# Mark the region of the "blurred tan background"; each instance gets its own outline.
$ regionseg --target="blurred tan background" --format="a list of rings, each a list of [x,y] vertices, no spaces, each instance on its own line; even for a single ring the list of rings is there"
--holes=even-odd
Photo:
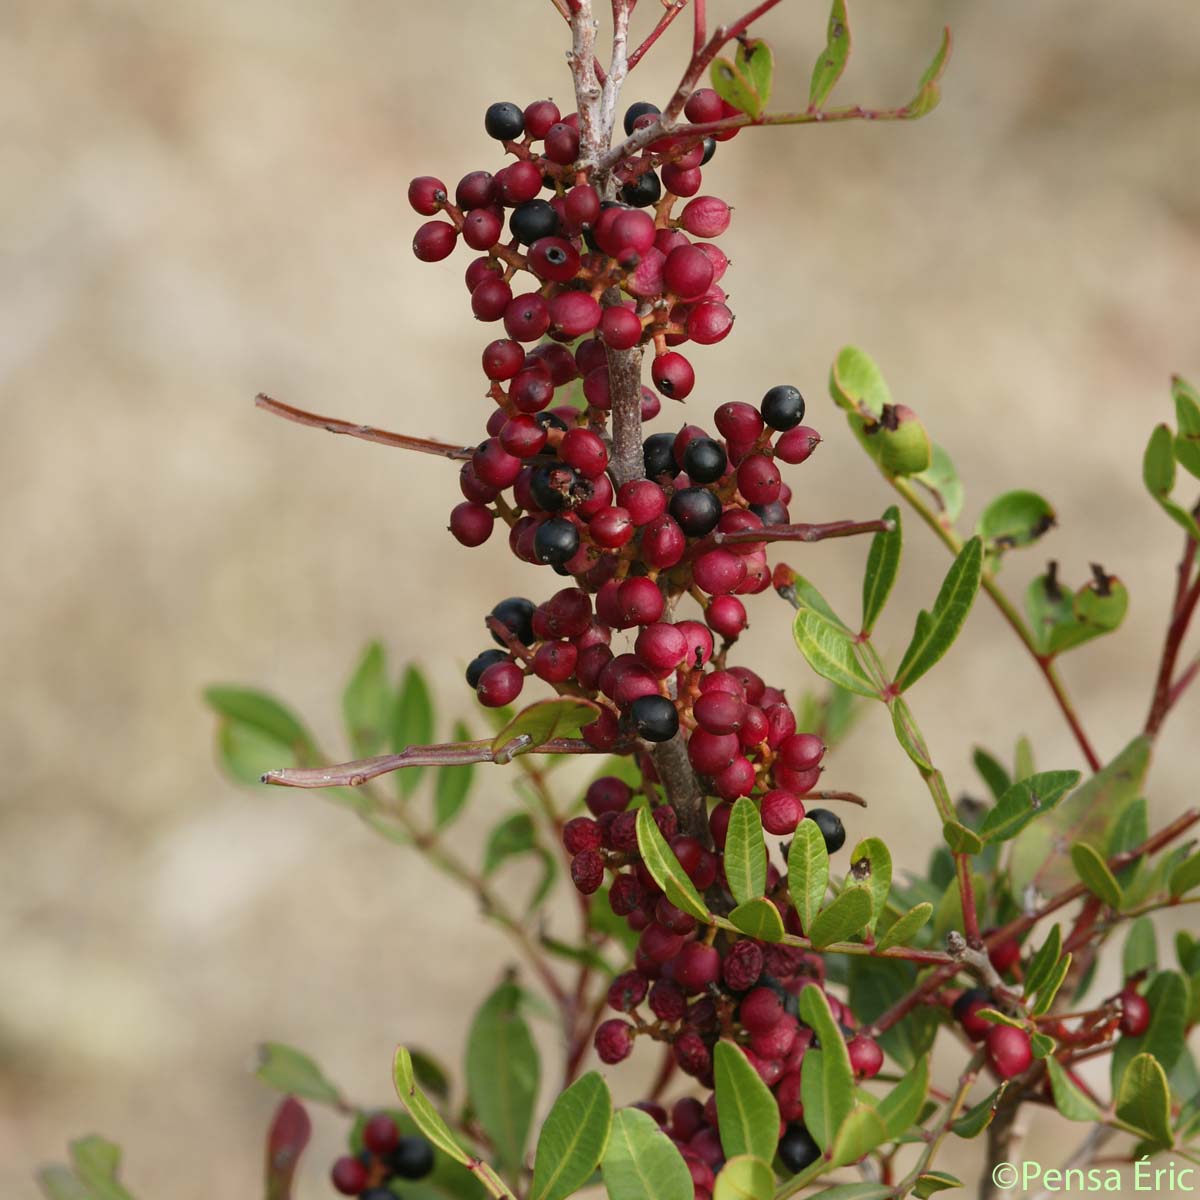
[[[275,1100],[249,1076],[254,1044],[268,1035],[306,1047],[356,1098],[386,1100],[391,1049],[401,1037],[454,1059],[475,1001],[508,959],[506,945],[412,856],[386,845],[314,794],[236,790],[217,773],[201,686],[215,680],[255,682],[293,701],[327,745],[338,746],[338,695],[363,641],[381,635],[396,662],[422,660],[447,716],[473,712],[460,667],[482,644],[480,616],[501,595],[552,589],[494,545],[466,552],[443,532],[457,490],[451,466],[275,422],[251,407],[259,388],[305,407],[420,434],[474,441],[485,413],[476,354],[491,332],[471,325],[461,278],[467,254],[430,268],[411,258],[407,178],[497,165],[480,120],[489,101],[553,96],[570,109],[564,27],[547,4],[357,2],[10,0],[0,8],[0,499],[3,533],[0,867],[0,1193],[27,1200],[34,1164],[60,1155],[66,1138],[95,1129],[123,1142],[133,1191],[184,1200],[258,1193],[262,1129]],[[868,348],[956,459],[968,486],[968,520],[999,490],[1031,485],[1057,503],[1061,527],[1004,571],[1015,591],[1052,555],[1076,584],[1096,558],[1131,584],[1133,609],[1120,635],[1074,654],[1065,668],[1101,753],[1113,754],[1143,718],[1179,537],[1140,489],[1140,453],[1153,422],[1170,418],[1169,373],[1200,375],[1196,282],[1200,275],[1200,25],[1193,0],[1120,4],[863,0],[852,7],[857,49],[839,99],[902,103],[949,22],[957,40],[940,111],[920,124],[763,131],[722,147],[705,183],[738,207],[727,239],[737,331],[720,349],[696,351],[701,381],[685,416],[703,422],[716,404],[796,381],[828,443],[793,479],[798,520],[875,515],[889,499],[824,396],[828,363],[847,340]],[[982,602],[963,642],[913,696],[953,790],[973,787],[968,750],[979,742],[1008,754],[1018,732],[1035,736],[1043,766],[1078,765],[1076,752],[1032,669]],[[850,833],[880,832],[917,867],[937,835],[920,785],[874,713],[830,765],[830,779],[872,798]],[[801,101],[827,16],[821,5],[788,3],[761,24],[781,63],[778,104]],[[1151,811],[1159,824],[1193,798],[1197,692],[1169,724],[1155,772]],[[880,639],[898,652],[947,561],[912,524],[906,570]],[[805,674],[786,648],[788,613],[767,595],[757,602],[745,658],[797,692]],[[866,546],[836,542],[785,555],[852,607]],[[665,99],[680,67],[687,19],[635,76],[626,97]],[[460,835],[473,856],[507,785],[487,774]],[[341,1128],[322,1118],[300,1196],[320,1197]]]

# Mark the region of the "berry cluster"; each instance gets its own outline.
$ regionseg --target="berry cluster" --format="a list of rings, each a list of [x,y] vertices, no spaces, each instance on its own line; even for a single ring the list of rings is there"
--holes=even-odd
[[[336,1160],[331,1170],[331,1178],[334,1188],[343,1195],[357,1197],[361,1200],[399,1200],[401,1193],[393,1189],[392,1182],[421,1180],[430,1174],[434,1165],[433,1147],[424,1138],[414,1135],[404,1136],[391,1114],[379,1112],[366,1119],[361,1128],[362,1153],[355,1155],[345,1155]]]

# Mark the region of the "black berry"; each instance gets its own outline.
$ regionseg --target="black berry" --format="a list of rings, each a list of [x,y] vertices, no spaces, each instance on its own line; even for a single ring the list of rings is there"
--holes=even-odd
[[[404,1179],[413,1180],[424,1178],[432,1171],[434,1164],[434,1153],[431,1144],[421,1137],[413,1135],[401,1138],[398,1144],[388,1157],[388,1164],[394,1173]]]
[[[578,549],[580,540],[577,528],[570,520],[562,517],[553,517],[538,526],[534,539],[534,553],[538,562],[545,564],[562,564],[574,556]]]
[[[703,537],[714,529],[720,519],[722,510],[721,502],[713,492],[703,487],[689,487],[676,492],[670,501],[669,512],[688,537]]]
[[[535,606],[529,599],[514,597],[500,601],[489,614],[507,628],[513,637],[526,646],[534,641],[532,622]],[[493,637],[499,645],[504,646],[503,640],[493,633]]]
[[[674,705],[669,699],[656,695],[646,695],[635,700],[630,708],[630,716],[635,729],[639,736],[651,742],[664,742],[670,740],[675,734],[679,727],[678,715]]]
[[[562,510],[573,493],[580,477],[575,469],[560,463],[543,464],[535,470],[530,478],[530,494],[540,508],[548,512],[557,512]]]
[[[552,236],[557,232],[559,225],[558,215],[547,200],[533,199],[520,204],[513,210],[509,223],[510,232],[521,243],[530,245],[541,238]]]
[[[465,674],[469,686],[473,689],[477,687],[481,676],[488,667],[507,658],[505,650],[488,649],[475,656],[467,667]]]
[[[788,523],[789,516],[786,505],[777,500],[766,504],[758,505],[750,505],[750,511],[759,517],[765,525],[780,525]]]
[[[636,121],[641,117],[647,114],[659,115],[661,111],[657,105],[646,101],[640,101],[630,105],[624,116],[623,125],[626,136],[633,134]]]
[[[654,479],[663,474],[673,475],[677,473],[678,467],[675,461],[673,451],[675,435],[670,433],[659,433],[650,436],[643,442],[643,456],[647,478]]]
[[[520,137],[524,130],[524,119],[522,111],[517,105],[509,102],[496,102],[489,106],[485,113],[484,126],[489,136],[499,141],[512,140]]]
[[[816,1161],[820,1156],[821,1150],[803,1124],[796,1123],[788,1126],[778,1145],[778,1154],[781,1161],[791,1172],[798,1173]]]
[[[763,418],[767,425],[779,431],[789,430],[801,424],[805,414],[805,402],[799,390],[790,385],[779,385],[770,389],[763,398],[760,408]]]
[[[634,180],[624,185],[621,190],[621,197],[628,204],[636,208],[645,208],[657,203],[662,194],[662,185],[657,175],[652,171],[646,171]]]
[[[704,139],[703,144],[703,155],[701,161],[701,166],[707,164],[712,158],[716,150],[717,144],[715,139],[709,137]]]
[[[701,484],[715,482],[724,474],[726,466],[726,453],[723,447],[712,438],[698,437],[689,442],[683,456],[683,469],[694,483]]]
[[[833,854],[842,847],[845,841],[845,830],[841,819],[829,810],[821,809],[809,809],[806,814],[806,819],[811,820],[816,824],[823,837],[828,853]]]

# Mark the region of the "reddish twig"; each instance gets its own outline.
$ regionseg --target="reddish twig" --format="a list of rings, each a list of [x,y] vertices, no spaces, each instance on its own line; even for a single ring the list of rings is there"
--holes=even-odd
[[[379,756],[318,768],[285,768],[266,772],[261,778],[262,783],[299,788],[355,787],[384,774],[407,767],[446,766],[485,763],[505,764],[518,753],[561,754],[576,755],[602,753],[581,739],[554,739],[532,747],[528,735],[522,735],[498,751],[489,739],[470,742],[412,746],[399,753]]]
[[[1177,578],[1171,618],[1165,638],[1151,703],[1144,730],[1145,734],[1152,738],[1156,736],[1172,707],[1195,675],[1196,663],[1187,668],[1177,682],[1173,682],[1176,663],[1191,621],[1200,600],[1200,577],[1193,582],[1191,578],[1197,551],[1197,544],[1190,534],[1186,536],[1184,550],[1177,568]]]
[[[685,561],[690,561],[708,551],[721,546],[742,544],[790,542],[813,543],[831,539],[881,532],[890,532],[895,528],[893,523],[882,518],[864,521],[843,520],[816,524],[788,524],[726,532],[716,531],[692,545],[685,554]]]
[[[694,22],[693,45],[693,56],[699,55],[707,38],[706,0],[694,0]]]
[[[867,801],[858,794],[846,791],[832,790],[821,790],[806,794],[805,799],[813,798],[828,801],[839,801],[853,804],[864,808],[868,807]]]
[[[631,71],[641,60],[645,54],[687,6],[688,0],[679,0],[664,12],[649,35],[643,41],[628,57],[627,69]],[[702,8],[703,0],[698,0]]]
[[[255,405],[272,414],[299,424],[380,444],[439,456],[458,461],[470,460],[475,448],[400,434],[313,413],[299,409],[260,393],[255,400]]]

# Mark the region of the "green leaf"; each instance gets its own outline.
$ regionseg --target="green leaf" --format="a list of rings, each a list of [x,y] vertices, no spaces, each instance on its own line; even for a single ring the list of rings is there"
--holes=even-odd
[[[1126,935],[1122,957],[1122,976],[1127,979],[1143,972],[1156,970],[1158,961],[1155,929],[1152,920],[1147,916],[1142,916],[1132,922]]]
[[[382,643],[375,641],[367,646],[343,694],[342,701],[344,721],[355,758],[365,757],[379,753],[386,742],[393,700],[387,677],[385,652]]]
[[[810,1200],[882,1200],[893,1195],[893,1189],[884,1185],[865,1183],[835,1185],[813,1195]]]
[[[271,739],[292,747],[300,758],[315,756],[314,744],[309,734],[297,717],[280,702],[268,694],[254,690],[232,686],[211,686],[204,691],[205,700],[218,714],[234,722],[251,727]]]
[[[726,876],[732,895],[738,904],[763,896],[766,882],[767,866],[767,855],[760,816],[754,802],[747,797],[736,800],[730,815],[724,858]]]
[[[973,764],[990,791],[994,800],[998,802],[1001,797],[1012,785],[1012,780],[1007,771],[997,759],[981,748],[976,748],[973,754]]]
[[[843,1036],[821,989],[810,987],[802,990],[800,997],[800,1018],[813,1029],[820,1043],[820,1048],[807,1050],[802,1063],[801,1096],[804,1107],[805,1122],[813,1138],[824,1151],[833,1146],[835,1136],[854,1105],[854,1081],[848,1053]]]
[[[907,116],[912,120],[926,115],[936,107],[940,99],[940,91],[939,82],[949,56],[951,44],[949,28],[944,28],[942,39],[934,58],[919,82],[916,94],[906,107]]]
[[[886,1128],[887,1136],[892,1139],[900,1137],[917,1121],[927,1096],[929,1067],[927,1059],[923,1058],[918,1060],[914,1068],[903,1076],[900,1081],[879,1103],[877,1111]]]
[[[947,520],[952,524],[961,513],[964,500],[964,489],[953,463],[946,451],[935,443],[932,448],[932,459],[930,467],[911,478],[923,486],[932,496]]]
[[[798,825],[788,851],[788,890],[798,915],[802,930],[808,934],[820,910],[829,881],[829,859],[823,836],[814,821],[802,820]]]
[[[922,772],[931,773],[935,770],[929,759],[929,753],[920,730],[906,702],[901,697],[897,696],[890,699],[887,703],[892,717],[894,733],[899,743],[911,760]]]
[[[1200,478],[1200,394],[1181,378],[1175,376],[1172,387],[1176,408],[1178,430],[1174,443],[1176,461],[1196,478]]]
[[[1175,440],[1168,426],[1161,424],[1152,433],[1143,458],[1143,478],[1147,489],[1163,510],[1193,538],[1200,542],[1200,527],[1193,516],[1185,509],[1170,499],[1169,494],[1174,486],[1176,473]]]
[[[711,916],[702,898],[660,832],[649,808],[643,807],[637,814],[636,828],[639,849],[645,865],[672,904],[703,923],[711,924]]]
[[[494,827],[489,835],[485,849],[483,872],[484,876],[490,876],[509,858],[533,851],[537,848],[536,829],[530,816],[522,811],[510,816]]]
[[[1014,837],[1037,816],[1053,810],[1072,788],[1078,784],[1081,777],[1079,771],[1050,771],[1031,775],[1010,787],[991,810],[986,814],[978,832],[985,842],[1005,841]]]
[[[872,909],[867,928],[873,933],[886,906],[891,887],[892,873],[892,859],[886,845],[879,838],[869,838],[860,842],[853,850],[850,858],[851,866],[848,880],[857,885],[866,887],[871,897]]]
[[[434,732],[434,712],[427,682],[418,668],[410,664],[405,671],[393,707],[391,723],[391,738],[393,751],[401,752],[409,746],[431,744]],[[402,797],[409,796],[417,789],[425,768],[407,768],[394,773]]]
[[[1115,759],[1079,787],[1049,815],[1031,824],[1013,842],[1010,873],[1013,895],[1019,895],[1032,882],[1043,895],[1051,895],[1071,885],[1075,881],[1067,851],[1072,843],[1085,842],[1102,852],[1107,845],[1110,830],[1115,827],[1125,809],[1136,800],[1140,793],[1150,760],[1151,742],[1139,736],[1127,745]]]
[[[304,765],[305,760],[300,757],[292,745],[279,741],[253,726],[225,719],[219,722],[217,729],[217,754],[222,767],[229,776],[239,783],[254,785],[261,784],[263,774],[270,770]]]
[[[1061,957],[1062,951],[1061,927],[1056,923],[1043,943],[1030,960],[1026,968],[1023,986],[1023,995],[1028,998],[1046,983]]]
[[[1051,563],[1050,570],[1032,579],[1025,593],[1025,606],[1027,618],[1038,652],[1045,655],[1050,653],[1051,642],[1057,637],[1060,641],[1068,636],[1066,631],[1076,631],[1074,596],[1058,579],[1056,564]]]
[[[862,351],[853,347],[845,347],[839,353],[831,369],[830,386],[831,397],[844,410],[860,411],[876,420],[881,417],[885,406],[892,403],[891,395],[880,370],[871,358]]]
[[[797,609],[805,609],[824,620],[848,641],[853,642],[856,636],[853,630],[840,618],[817,588],[803,576],[795,575],[790,585],[790,590],[794,595],[794,602]]]
[[[735,64],[744,79],[748,82],[757,98],[760,112],[770,102],[773,86],[774,62],[773,53],[768,43],[762,39],[744,38],[739,40],[735,53]]]
[[[883,519],[893,522],[894,528],[891,532],[879,531],[873,537],[868,556],[863,583],[862,613],[862,632],[870,632],[883,609],[894,584],[898,571],[902,549],[902,535],[900,510],[894,505],[888,508],[883,515]]]
[[[982,569],[982,544],[977,537],[967,542],[947,574],[931,612],[922,611],[918,616],[914,635],[904,655],[896,675],[896,685],[902,689],[909,687],[945,655],[952,644],[966,619],[980,584]]]
[[[1117,1094],[1116,1113],[1119,1118],[1135,1128],[1147,1139],[1161,1146],[1172,1145],[1169,1089],[1164,1069],[1151,1053],[1141,1053],[1132,1060],[1125,1071]]]
[[[968,1139],[974,1138],[984,1131],[992,1122],[998,1103],[1006,1088],[1007,1084],[1004,1083],[952,1124],[952,1130],[956,1136]]]
[[[649,1196],[659,1200],[693,1200],[694,1187],[688,1167],[670,1139],[649,1114],[634,1108],[623,1108],[615,1113],[609,1140],[601,1166],[603,1180],[610,1200],[645,1200]]]
[[[261,1081],[283,1093],[336,1106],[342,1102],[337,1087],[327,1080],[316,1063],[301,1051],[281,1043],[264,1043],[259,1048],[259,1063],[256,1074]]]
[[[922,902],[911,909],[892,924],[878,940],[877,949],[881,951],[897,946],[910,946],[914,935],[927,923],[933,911],[933,905],[928,902]]]
[[[778,1140],[779,1112],[774,1096],[740,1049],[728,1042],[718,1041],[713,1050],[714,1073],[719,1131],[723,1149],[727,1159],[742,1155],[751,1155],[769,1162],[773,1160]]]
[[[95,1135],[70,1142],[69,1148],[73,1167],[80,1181],[97,1200],[132,1200],[131,1194],[117,1181],[117,1174],[120,1164],[121,1152],[119,1146]]]
[[[979,834],[957,821],[946,821],[943,826],[943,837],[947,845],[953,853],[974,855],[981,853],[985,844]]]
[[[555,738],[577,736],[582,728],[595,720],[601,708],[594,702],[580,698],[567,696],[556,699],[540,701],[526,707],[498,732],[492,743],[493,753],[497,755],[526,753]],[[526,739],[524,745],[512,746],[519,739]]]
[[[814,64],[810,86],[809,110],[822,108],[843,72],[851,49],[851,34],[848,22],[845,0],[833,0],[828,24],[826,45]]]
[[[39,1169],[37,1173],[38,1184],[48,1200],[97,1200],[95,1194],[83,1184],[69,1168],[61,1164],[54,1164]]]
[[[814,920],[808,934],[815,948],[822,948],[860,933],[871,919],[872,911],[872,899],[870,891],[866,887],[852,886],[842,891]]]
[[[930,1196],[941,1191],[955,1189],[964,1186],[956,1176],[942,1170],[925,1171],[919,1176],[912,1192],[920,1200],[926,1200]]]
[[[832,1166],[842,1166],[855,1162],[887,1139],[888,1133],[883,1121],[874,1107],[864,1102],[854,1106],[836,1131],[832,1153]]]
[[[1189,1018],[1189,988],[1184,979],[1174,972],[1164,971],[1156,975],[1145,995],[1151,1014],[1150,1024],[1145,1033],[1137,1037],[1121,1037],[1114,1047],[1111,1068],[1111,1075],[1114,1091],[1118,1090],[1123,1074],[1131,1060],[1137,1055],[1144,1052],[1153,1055],[1166,1071],[1172,1070],[1186,1045],[1186,1035]]]
[[[607,1086],[599,1074],[593,1071],[584,1075],[559,1095],[545,1121],[538,1138],[530,1196],[532,1200],[563,1200],[583,1187],[591,1177],[601,1160],[608,1142],[613,1118],[612,1102]]]
[[[837,631],[827,620],[807,609],[801,609],[796,615],[793,627],[795,641],[809,665],[815,672],[840,687],[860,695],[877,698],[879,694],[860,663],[851,641]]]
[[[1188,858],[1177,866],[1171,873],[1169,880],[1169,890],[1172,898],[1180,898],[1200,884],[1200,852]]]
[[[425,1138],[456,1162],[469,1167],[474,1160],[460,1146],[444,1120],[416,1084],[410,1052],[401,1045],[396,1052],[393,1073],[397,1094]]]
[[[782,941],[786,931],[778,910],[770,900],[761,897],[748,900],[735,907],[729,915],[729,920],[738,930],[755,939],[773,943]]]
[[[871,1023],[916,986],[916,971],[911,963],[893,959],[862,956],[853,956],[848,965],[849,1000],[852,1010],[864,1025]],[[912,1070],[931,1048],[938,1025],[937,1015],[931,1010],[923,1006],[876,1038],[886,1053],[905,1070]]]
[[[520,1169],[536,1103],[540,1074],[539,1058],[528,1027],[519,1012],[521,993],[516,985],[505,981],[487,999],[478,1011],[469,1033],[466,1054],[466,1079],[469,1097],[477,1118],[490,1139],[502,1164],[514,1175]]]
[[[762,114],[763,104],[753,84],[735,62],[723,57],[718,57],[713,61],[710,71],[712,86],[721,98],[738,110],[756,118]]]
[[[1034,1058],[1042,1060],[1053,1054],[1057,1047],[1055,1039],[1043,1033],[1034,1031],[1030,1036],[1031,1046]]]
[[[1072,955],[1068,953],[1062,956],[1048,974],[1046,980],[1038,989],[1035,1001],[1030,1009],[1031,1015],[1036,1016],[1043,1015],[1048,1012],[1069,971],[1072,959]]]
[[[465,803],[473,781],[475,768],[473,764],[443,766],[437,769],[435,787],[435,828],[441,829],[452,823],[460,813]],[[468,741],[471,734],[461,722],[454,727],[453,734],[454,741]]]
[[[409,1053],[412,1067],[416,1081],[429,1092],[443,1100],[448,1099],[450,1088],[450,1080],[445,1068],[434,1057],[420,1050],[410,1049]]]
[[[1101,1111],[1093,1102],[1071,1079],[1057,1059],[1051,1057],[1045,1060],[1055,1105],[1061,1115],[1069,1120],[1091,1123],[1100,1123],[1103,1119]]]
[[[1092,847],[1085,843],[1078,843],[1071,848],[1071,859],[1077,873],[1090,892],[1112,908],[1120,909],[1122,895],[1120,887],[1101,855]]]
[[[768,1162],[750,1155],[742,1155],[732,1159],[727,1159],[716,1178],[713,1200],[772,1200],[775,1186],[775,1175]]]
[[[1060,606],[1057,601],[1052,613],[1056,623],[1050,627],[1040,648],[1045,654],[1056,655],[1113,631],[1120,626],[1128,609],[1129,597],[1125,585],[1114,576],[1107,576],[1100,574],[1076,591],[1070,598],[1070,614],[1066,617],[1060,616]],[[1043,625],[1050,617],[1044,614],[1041,618]]]
[[[983,540],[987,554],[997,559],[1007,550],[1032,544],[1054,526],[1056,518],[1055,510],[1043,497],[1031,491],[1018,490],[1005,493],[990,503],[981,515],[975,531]]]

